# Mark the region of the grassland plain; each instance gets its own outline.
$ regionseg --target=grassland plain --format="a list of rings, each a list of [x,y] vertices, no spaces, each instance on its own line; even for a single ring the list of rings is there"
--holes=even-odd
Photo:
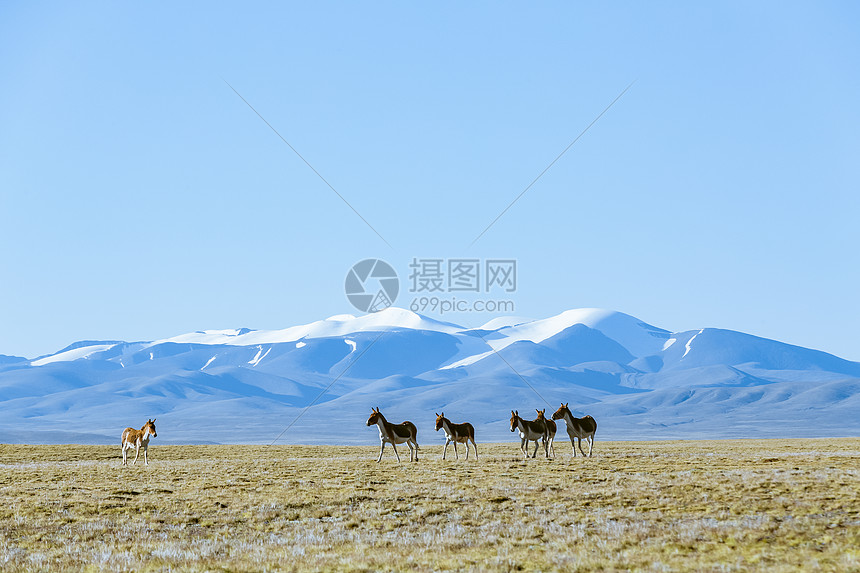
[[[518,443],[479,445],[480,460],[441,460],[441,446],[429,446],[426,434],[420,463],[397,463],[389,447],[378,465],[376,447],[298,446],[159,446],[155,438],[150,447],[150,466],[120,466],[120,447],[0,445],[0,568],[4,571],[128,570],[143,571],[377,570],[752,571],[860,571],[860,439],[627,442],[597,442],[593,459],[571,458],[569,443],[558,441],[555,460],[521,458]]]

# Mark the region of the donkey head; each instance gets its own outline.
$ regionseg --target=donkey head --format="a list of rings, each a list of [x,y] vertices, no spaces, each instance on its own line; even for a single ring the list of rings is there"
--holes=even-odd
[[[517,429],[519,419],[518,412],[519,411],[513,411],[512,409],[511,415],[510,426],[510,431],[514,433]]]
[[[376,408],[372,408],[372,413],[368,419],[366,425],[371,426],[377,424],[382,415],[381,414],[378,407]]]
[[[551,419],[556,420],[562,419],[565,415],[570,413],[568,408],[568,404],[562,403],[558,409],[553,414]]]
[[[436,417],[435,430],[437,431],[442,428],[443,424],[444,416],[444,412],[441,413],[443,414],[440,414],[436,413],[437,419]]]
[[[154,423],[156,419],[149,419],[147,423],[145,425],[143,429],[144,432],[149,432],[153,437],[157,437],[156,428]]]

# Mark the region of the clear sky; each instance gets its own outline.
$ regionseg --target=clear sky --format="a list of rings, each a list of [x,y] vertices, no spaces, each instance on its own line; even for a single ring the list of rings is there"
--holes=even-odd
[[[734,329],[860,360],[860,224],[860,9],[855,2],[571,3],[476,2],[274,3],[161,2],[73,3],[2,2],[0,10],[0,353],[36,357],[82,339],[151,340],[203,328],[283,328],[354,310],[344,295],[344,278],[352,263],[379,256],[405,274],[413,257],[512,258],[519,264],[515,315],[543,318],[576,306],[616,309],[672,331],[714,327]],[[469,244],[633,81],[631,88],[473,245]],[[224,82],[231,84],[377,231],[370,229]],[[440,317],[475,326],[495,317],[491,312]],[[400,307],[411,301],[401,287]]]

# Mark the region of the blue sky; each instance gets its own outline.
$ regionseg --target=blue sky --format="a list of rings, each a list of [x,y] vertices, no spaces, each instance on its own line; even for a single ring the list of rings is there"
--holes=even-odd
[[[611,6],[567,3],[398,3],[228,4],[5,2],[0,11],[0,353],[34,357],[81,339],[149,340],[204,328],[278,328],[354,311],[343,294],[343,279],[353,262],[379,256],[405,274],[412,257],[515,258],[518,263],[517,315],[541,318],[575,307],[614,308],[675,332],[713,325],[824,350],[859,361],[860,129],[860,10],[855,3],[616,3]],[[631,82],[630,90],[473,246],[471,241]],[[385,245],[224,83],[229,82],[392,246]],[[474,313],[441,318],[480,325],[494,315]]]

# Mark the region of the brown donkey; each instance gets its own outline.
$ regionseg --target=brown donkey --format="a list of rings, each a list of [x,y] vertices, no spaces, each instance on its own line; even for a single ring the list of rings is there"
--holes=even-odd
[[[123,460],[123,465],[127,465],[127,450],[134,447],[136,454],[132,466],[136,463],[141,448],[143,449],[145,465],[148,465],[147,451],[150,435],[157,438],[156,428],[154,423],[156,419],[151,419],[139,430],[129,427],[124,430],[122,434],[121,440]]]
[[[545,409],[541,410],[536,409],[537,415],[536,421],[545,423],[547,430],[547,439],[548,449],[554,459],[555,456],[554,451],[554,441],[557,430],[557,424],[551,419],[547,419],[545,416]]]
[[[474,437],[474,427],[469,423],[454,424],[444,416],[444,412],[441,414],[436,414],[437,417],[435,425],[435,430],[444,429],[446,436],[446,441],[443,453],[443,460],[445,459],[448,445],[453,442],[454,446],[456,459],[459,459],[457,447],[457,443],[464,443],[466,448],[466,458],[468,461],[469,449],[468,441],[471,441],[475,451],[475,457],[478,458],[477,448]]]
[[[521,439],[521,449],[525,457],[528,458],[528,441],[535,441],[535,449],[532,458],[536,458],[536,453],[539,446],[539,441],[543,440],[546,456],[549,457],[547,442],[547,424],[537,420],[532,421],[526,420],[518,416],[518,411],[511,411],[510,430],[513,432],[519,431]]]
[[[372,413],[367,421],[367,427],[376,424],[379,429],[381,445],[381,449],[377,462],[381,460],[386,443],[391,443],[399,463],[400,461],[399,454],[396,449],[396,444],[406,442],[410,449],[410,461],[418,461],[417,427],[411,422],[407,420],[400,424],[393,424],[388,422],[381,413],[378,408],[372,409]]]
[[[552,416],[553,420],[564,419],[572,445],[574,458],[576,455],[576,446],[573,439],[578,439],[579,448],[583,455],[586,456],[581,444],[583,437],[587,440],[590,446],[589,450],[588,457],[592,456],[594,437],[597,427],[596,419],[588,415],[583,418],[578,418],[574,417],[569,409],[567,404],[562,403],[558,410]]]

